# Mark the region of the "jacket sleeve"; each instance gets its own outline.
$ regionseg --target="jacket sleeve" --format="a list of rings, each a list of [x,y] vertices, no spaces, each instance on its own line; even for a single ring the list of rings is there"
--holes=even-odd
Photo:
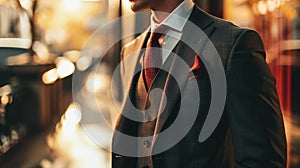
[[[265,59],[265,53],[262,41],[258,34],[252,30],[244,30],[235,42],[229,57],[226,71],[228,92],[227,93],[227,102],[226,106],[227,116],[229,120],[229,127],[232,134],[232,139],[234,148],[235,168],[242,168],[247,167],[256,168],[272,168],[270,167],[282,168],[286,167],[286,156],[287,154],[286,139],[282,115],[275,86],[275,80],[270,71]]]

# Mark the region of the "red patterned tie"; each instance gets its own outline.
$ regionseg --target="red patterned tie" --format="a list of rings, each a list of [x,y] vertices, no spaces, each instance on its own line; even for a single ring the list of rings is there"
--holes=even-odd
[[[167,29],[167,26],[161,25],[154,29],[150,36],[145,53],[144,62],[144,68],[145,66],[144,72],[147,89],[149,89],[155,77],[159,71],[161,66],[162,66],[162,55],[161,46],[159,42],[159,39],[163,36]]]

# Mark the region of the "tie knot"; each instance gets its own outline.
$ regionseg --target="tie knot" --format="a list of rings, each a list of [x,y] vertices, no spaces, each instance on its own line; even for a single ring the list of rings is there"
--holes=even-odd
[[[166,31],[170,30],[169,29],[169,27],[165,25],[160,25],[156,27],[155,27],[153,31],[151,33],[150,39],[150,43],[154,43],[158,42],[158,41],[161,37],[165,35]]]

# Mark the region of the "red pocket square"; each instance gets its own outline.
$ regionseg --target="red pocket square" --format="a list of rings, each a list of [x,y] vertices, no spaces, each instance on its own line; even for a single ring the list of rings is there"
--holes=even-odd
[[[202,77],[206,74],[206,69],[201,60],[200,59],[200,58],[197,54],[194,58],[194,62],[192,66],[189,70],[189,72],[194,72],[192,73],[193,75],[188,78],[190,79],[196,79]]]

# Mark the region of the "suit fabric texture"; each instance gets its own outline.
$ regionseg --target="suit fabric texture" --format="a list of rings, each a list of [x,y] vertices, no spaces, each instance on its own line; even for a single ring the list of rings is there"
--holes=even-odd
[[[156,88],[162,88],[168,98],[164,114],[153,120],[156,125],[150,127],[145,124],[134,121],[122,115],[118,119],[115,130],[133,136],[158,134],[169,128],[175,120],[181,107],[181,101],[190,101],[192,92],[199,91],[200,98],[199,111],[191,128],[181,140],[167,150],[150,156],[152,167],[157,168],[226,168],[234,167],[239,168],[286,168],[286,140],[282,115],[275,86],[275,80],[271,73],[265,60],[265,53],[262,41],[257,32],[246,28],[241,28],[227,21],[211,16],[195,6],[188,20],[193,23],[204,32],[215,47],[222,62],[226,77],[227,89],[225,107],[221,118],[216,128],[208,139],[203,142],[198,141],[199,134],[207,116],[211,99],[211,86],[210,79],[207,73],[199,77],[191,72],[183,72],[179,69],[175,69],[183,75],[183,84],[178,84],[167,71],[160,71],[149,90]],[[137,106],[139,100],[136,96],[138,91],[138,84],[141,79],[140,73],[133,78],[130,77],[139,65],[139,61],[143,53],[133,55],[133,61],[121,63],[120,73],[124,97],[122,113],[130,113],[130,108],[126,108],[127,102],[130,101]],[[112,153],[112,168],[133,168],[140,167],[137,162],[138,158],[125,156],[117,153]],[[145,47],[148,32],[144,32],[124,48],[121,55],[122,60]],[[180,41],[172,52],[178,55],[192,68],[196,53]],[[112,146],[113,150],[128,144],[115,134]],[[165,64],[166,69],[173,69],[173,57],[169,57]],[[143,144],[147,147],[151,147],[152,151],[158,150],[154,140],[152,145]],[[198,89],[190,84],[191,80],[196,80]],[[185,27],[182,35],[185,36]],[[145,108],[150,104],[146,103]]]

